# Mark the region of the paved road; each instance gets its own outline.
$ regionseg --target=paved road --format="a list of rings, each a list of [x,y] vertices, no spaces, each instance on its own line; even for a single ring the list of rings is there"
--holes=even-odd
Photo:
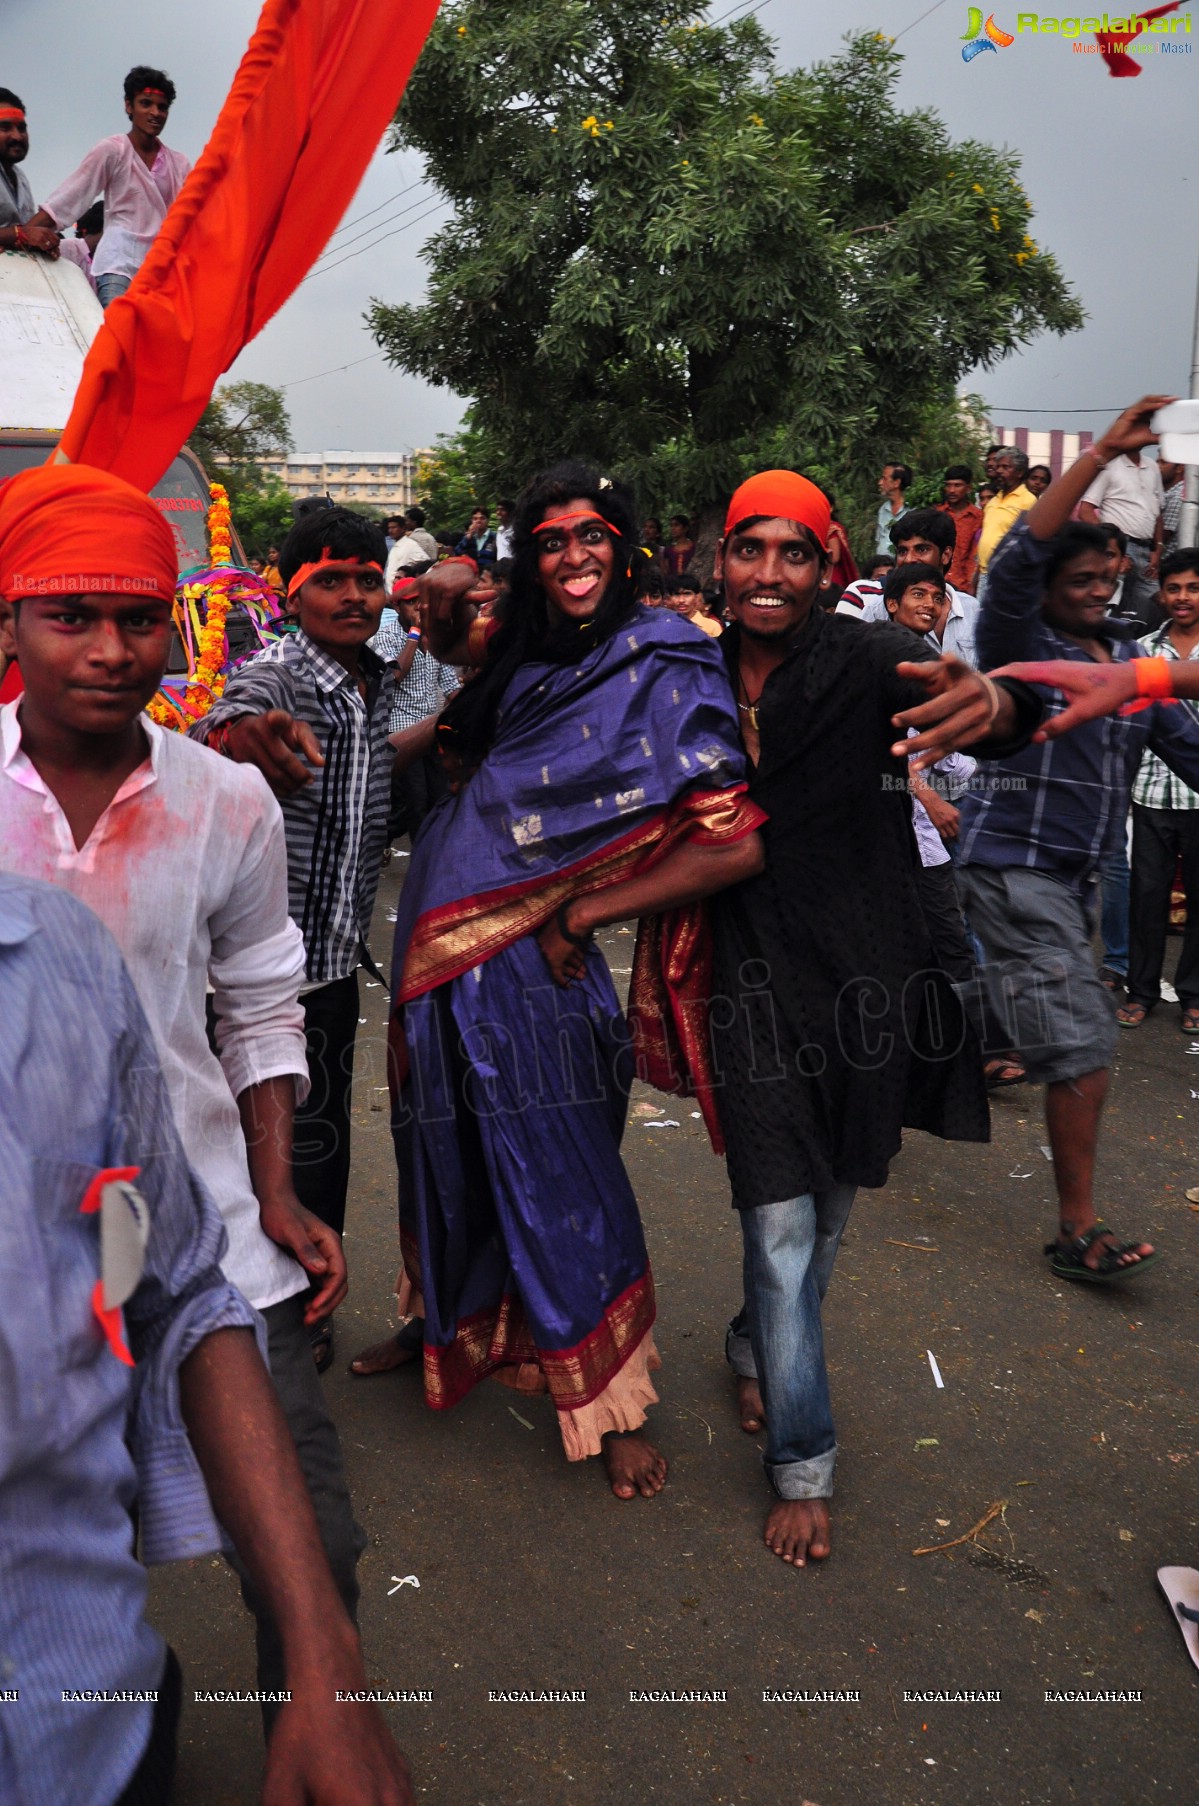
[[[1037,1100],[1024,1088],[998,1094],[990,1147],[952,1147],[912,1134],[885,1190],[859,1195],[825,1313],[841,1450],[832,1559],[802,1573],[783,1566],[759,1541],[767,1494],[754,1441],[739,1431],[722,1354],[722,1328],[739,1295],[739,1241],[722,1174],[687,1103],[666,1101],[678,1128],[643,1127],[654,1094],[638,1091],[626,1143],[657,1277],[663,1370],[654,1428],[672,1463],[669,1487],[654,1503],[615,1501],[596,1462],[567,1467],[548,1405],[487,1384],[448,1417],[426,1411],[413,1369],[364,1383],[345,1374],[349,1354],[387,1329],[394,1265],[394,1174],[382,1088],[383,990],[368,988],[357,1075],[355,1177],[347,1241],[353,1291],[339,1318],[338,1364],[327,1380],[369,1546],[361,1564],[363,1633],[373,1684],[433,1690],[433,1703],[388,1709],[429,1806],[579,1806],[627,1800],[677,1806],[1062,1806],[1194,1801],[1198,1680],[1153,1581],[1159,1563],[1199,1563],[1196,1313],[1199,1294],[1199,1219],[1182,1194],[1199,1176],[1199,1067],[1167,1006],[1122,1041],[1101,1165],[1102,1208],[1121,1229],[1157,1240],[1168,1257],[1136,1287],[1099,1293],[1054,1283],[1039,1248],[1051,1226],[1051,1180]],[[229,1571],[208,1560],[154,1575],[152,1615],[178,1648],[190,1687],[253,1687],[253,1639]],[[241,1806],[255,1800],[262,1752],[255,1708],[187,1705],[183,1721],[178,1806]],[[1008,1505],[975,1547],[916,1559],[913,1549],[963,1534],[999,1499]],[[1140,1690],[1139,1704],[1045,1704],[1046,1688]],[[498,1704],[488,1690],[586,1689],[586,1704]],[[998,1705],[905,1702],[904,1689],[1000,1690]],[[856,1690],[856,1703],[764,1703],[764,1689]],[[719,1704],[630,1703],[638,1689],[723,1691]],[[399,860],[386,873],[375,946],[388,946],[383,912],[394,899]],[[604,936],[614,968],[628,967],[632,939],[615,929]],[[935,1390],[925,1350],[933,1349],[946,1384]],[[389,1596],[393,1575],[420,1579]]]

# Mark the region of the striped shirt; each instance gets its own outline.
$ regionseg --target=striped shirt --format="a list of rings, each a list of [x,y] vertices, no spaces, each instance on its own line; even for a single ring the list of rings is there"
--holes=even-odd
[[[290,914],[304,937],[308,983],[326,983],[348,976],[357,968],[367,941],[385,847],[394,756],[388,743],[393,683],[381,660],[365,646],[359,654],[366,698],[345,668],[326,654],[301,630],[280,640],[238,667],[210,713],[188,731],[203,741],[215,728],[252,714],[280,708],[311,729],[326,760],[311,782],[280,802],[286,833]]]
[[[1199,790],[1194,789],[1177,777],[1151,749],[1145,751],[1132,792],[1132,802],[1144,807],[1162,810],[1189,811],[1199,809]],[[1149,655],[1178,661],[1180,656],[1171,639],[1168,623],[1154,634],[1145,638],[1142,643]],[[1188,710],[1195,719],[1199,721],[1199,704],[1184,700],[1179,706]],[[1199,646],[1188,655],[1189,660],[1199,659]]]
[[[196,1345],[219,1328],[254,1326],[255,1314],[219,1271],[225,1240],[220,1217],[184,1159],[150,1032],[114,941],[87,907],[58,887],[0,874],[0,1261],[6,1281],[0,1332],[0,1629],[4,1688],[19,1692],[19,1701],[0,1704],[0,1799],[10,1806],[107,1806],[122,1794],[146,1747],[160,1678],[167,1649],[145,1618],[146,1575],[133,1547],[129,1510],[137,1497],[144,1561],[192,1559],[221,1547],[220,1533],[180,1412],[176,1374]],[[123,1306],[124,1333],[137,1368],[124,1365],[110,1347],[92,1306],[102,1269],[100,1215],[80,1213],[89,1186],[102,1170],[132,1167],[150,1217],[141,1281]],[[132,1691],[129,1704],[63,1699],[63,1689]]]
[[[390,720],[390,732],[395,733],[416,725],[431,714],[440,712],[444,700],[461,688],[461,680],[456,669],[439,661],[423,648],[418,646],[409,669],[395,684]],[[398,660],[406,642],[408,633],[394,611],[385,610],[383,622],[372,643],[374,649],[389,667]]]

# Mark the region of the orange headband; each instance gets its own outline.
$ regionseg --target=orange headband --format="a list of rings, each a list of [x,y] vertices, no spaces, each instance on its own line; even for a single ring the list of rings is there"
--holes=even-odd
[[[314,574],[323,570],[337,571],[345,575],[352,575],[365,568],[382,572],[382,567],[375,561],[359,561],[330,558],[329,548],[325,546],[322,550],[322,558],[318,561],[302,564],[297,570],[288,584],[287,599],[290,600],[297,590]]]
[[[618,539],[622,537],[620,530],[595,510],[578,510],[567,514],[544,521],[532,529],[533,533],[538,534],[566,524],[575,520],[591,520],[599,522]]]
[[[789,520],[807,528],[814,534],[822,549],[827,549],[831,512],[829,500],[816,485],[797,473],[787,470],[772,470],[749,477],[735,492],[730,502],[725,525],[726,538],[742,521],[756,517]]]
[[[13,121],[20,121],[24,123],[26,119],[26,114],[22,109],[13,107],[0,107],[0,122]]]
[[[125,481],[106,472],[83,465],[49,464],[26,469],[0,485],[0,595],[10,598],[96,593],[152,596],[168,602],[174,599],[178,569],[174,533],[152,500]]]

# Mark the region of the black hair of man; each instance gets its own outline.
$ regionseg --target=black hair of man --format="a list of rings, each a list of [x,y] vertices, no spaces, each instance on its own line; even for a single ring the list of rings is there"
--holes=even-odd
[[[1159,568],[1159,580],[1164,583],[1167,577],[1184,572],[1199,574],[1199,547],[1185,547],[1174,549],[1162,558]]]
[[[945,573],[926,563],[909,563],[898,566],[887,574],[883,587],[883,600],[889,606],[892,602],[898,606],[907,590],[917,584],[925,584],[936,588],[945,593]]]
[[[5,87],[0,87],[0,105],[16,108],[23,112],[26,110],[23,101],[11,90]]]
[[[896,561],[892,554],[876,553],[867,559],[863,569],[864,577],[868,579],[875,578],[881,570],[889,570],[895,567]]]
[[[435,543],[453,552],[461,536],[449,531],[443,530],[434,535]]]
[[[669,576],[667,584],[667,592],[672,595],[683,594],[693,594],[702,595],[703,587],[698,577],[689,571]]]
[[[1127,551],[1127,536],[1115,523],[1105,522],[1102,526],[1106,537],[1109,542],[1115,541],[1122,558]]]
[[[169,77],[162,70],[138,64],[124,77],[124,96],[126,103],[131,104],[136,97],[148,89],[156,89],[161,92],[169,107],[175,103],[176,89]]]
[[[884,467],[891,470],[893,479],[897,484],[901,491],[905,491],[912,483],[914,474],[912,468],[902,463],[892,460],[887,460]]]
[[[514,500],[508,499],[502,499],[496,503],[497,509],[501,508],[507,511],[510,516],[515,513],[516,504]]]
[[[425,510],[415,505],[408,508],[403,517],[411,527],[423,528],[426,520]]]
[[[634,612],[641,589],[645,557],[640,548],[634,495],[628,484],[578,460],[566,460],[535,476],[522,492],[515,509],[513,570],[508,595],[496,610],[503,623],[490,640],[488,664],[456,694],[444,712],[440,730],[469,765],[478,762],[489,749],[496,735],[500,702],[517,670],[528,661],[571,663],[613,635]],[[547,517],[547,511],[574,499],[588,500],[616,536],[615,572],[592,618],[582,625],[552,621],[539,576],[539,548],[534,529]]]
[[[1104,527],[1083,522],[1071,522],[1047,544],[1048,555],[1044,571],[1046,587],[1049,587],[1065,566],[1084,554],[1094,552],[1105,555],[1109,546],[1109,537]]]
[[[1001,442],[989,444],[985,455],[985,459],[989,459],[994,455],[1008,448]]]
[[[297,520],[285,538],[279,554],[279,570],[286,589],[299,568],[306,563],[318,563],[327,558],[342,561],[385,566],[387,557],[385,538],[378,522],[343,508],[333,507],[309,514]]]
[[[917,538],[925,539],[937,546],[942,553],[953,550],[956,545],[956,528],[950,516],[935,508],[925,508],[910,511],[893,521],[889,529],[889,537],[893,546],[897,548],[905,541]]]
[[[76,236],[81,237],[94,233],[102,233],[104,222],[104,200],[96,200],[76,222]]]
[[[973,486],[973,474],[970,466],[963,464],[955,464],[946,468],[942,481],[963,481]]]

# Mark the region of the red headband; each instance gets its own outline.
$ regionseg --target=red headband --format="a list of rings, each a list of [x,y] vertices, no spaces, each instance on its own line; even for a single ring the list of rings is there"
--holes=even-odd
[[[345,575],[352,575],[365,568],[382,572],[382,567],[375,561],[360,561],[330,558],[329,547],[324,547],[319,561],[302,564],[297,570],[288,584],[287,599],[290,600],[297,590],[314,574],[323,570],[337,571]]]
[[[619,529],[595,510],[578,510],[544,521],[533,528],[533,533],[538,534],[563,525],[573,520],[591,520],[599,522],[618,539],[622,537]]]
[[[173,532],[152,500],[122,479],[86,465],[40,465],[16,474],[0,486],[0,594],[10,599],[90,593],[152,596],[168,602],[174,599],[178,568]]]
[[[134,98],[138,98],[146,96],[158,98],[167,99],[166,92],[154,87],[147,87],[138,91]]]
[[[20,121],[24,123],[26,119],[25,113],[22,109],[14,107],[0,107],[0,122],[11,121]]]
[[[797,473],[787,470],[772,470],[749,477],[735,492],[730,502],[725,525],[726,538],[742,521],[756,517],[789,520],[807,528],[815,535],[822,549],[827,549],[831,512],[829,500],[816,485]]]

